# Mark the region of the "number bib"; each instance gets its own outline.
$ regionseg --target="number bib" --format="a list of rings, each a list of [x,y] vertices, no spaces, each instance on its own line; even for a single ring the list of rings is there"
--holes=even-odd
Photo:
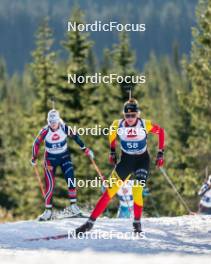
[[[54,131],[53,131],[49,129],[49,131],[45,138],[45,143],[46,151],[49,153],[54,154],[58,154],[62,153],[67,150],[67,142],[66,140],[67,136],[62,127],[61,125],[60,128],[58,130]]]
[[[143,123],[139,119],[135,127],[126,127],[125,125],[125,121],[123,120],[120,124],[118,131],[118,135],[120,139],[121,148],[125,153],[132,154],[141,154],[145,152],[147,148],[147,137],[145,128],[143,127]]]

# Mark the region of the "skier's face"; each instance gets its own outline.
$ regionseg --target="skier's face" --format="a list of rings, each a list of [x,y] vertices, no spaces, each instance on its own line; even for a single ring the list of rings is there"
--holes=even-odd
[[[50,124],[51,129],[53,130],[57,130],[59,127],[59,122],[57,123],[58,122],[54,122]]]
[[[136,112],[132,112],[130,113],[125,113],[125,116],[124,114],[127,123],[129,126],[133,126],[136,122],[138,117],[138,113]]]

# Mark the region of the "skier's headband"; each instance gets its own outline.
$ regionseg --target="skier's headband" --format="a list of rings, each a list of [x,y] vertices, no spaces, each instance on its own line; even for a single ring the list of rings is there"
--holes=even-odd
[[[124,108],[124,113],[128,113],[137,112],[138,114],[139,110],[137,106],[138,105],[131,104],[130,105],[126,105]]]
[[[139,109],[137,101],[135,99],[131,99],[125,103],[124,106],[123,112],[124,114],[126,113],[130,113],[134,112],[139,113],[140,111],[140,109]]]

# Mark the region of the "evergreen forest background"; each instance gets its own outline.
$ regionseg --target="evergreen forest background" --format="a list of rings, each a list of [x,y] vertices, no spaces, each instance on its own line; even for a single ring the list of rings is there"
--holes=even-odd
[[[146,84],[133,86],[133,95],[139,102],[143,118],[150,119],[164,127],[166,132],[165,167],[170,177],[192,210],[197,211],[199,198],[196,193],[205,179],[205,170],[210,171],[211,149],[211,97],[211,1],[207,0],[141,0],[125,1],[115,0],[99,1],[95,0],[87,1],[50,0],[40,1],[24,0],[14,1],[0,0],[0,125],[0,221],[33,218],[43,211],[44,206],[37,181],[30,163],[32,142],[39,131],[46,123],[46,114],[52,108],[51,97],[55,98],[56,106],[64,120],[70,125],[80,127],[92,127],[97,124],[107,128],[115,118],[121,118],[122,106],[128,95],[125,85],[114,84],[67,84],[67,73],[87,76],[99,71],[104,75],[115,73],[123,75],[146,74]],[[157,138],[149,136],[149,149],[151,156],[151,174],[148,184],[150,195],[145,198],[145,215],[152,216],[166,215],[170,216],[186,214],[185,209],[178,201],[173,191],[155,165]],[[92,22],[96,20],[107,22],[112,20],[124,23],[146,23],[146,33],[101,33],[67,32],[67,21],[75,21],[79,23]],[[82,136],[83,140],[95,153],[97,163],[107,177],[112,168],[108,163],[108,138],[104,136]],[[70,140],[69,143],[75,168],[75,174],[78,179],[92,179],[97,176],[91,164],[74,142]],[[78,193],[79,206],[92,209],[101,193],[101,189],[79,188]],[[56,208],[62,208],[68,204],[66,183],[58,169],[54,202]],[[119,202],[114,199],[106,214],[114,216]],[[39,161],[39,168],[42,176],[42,148]]]

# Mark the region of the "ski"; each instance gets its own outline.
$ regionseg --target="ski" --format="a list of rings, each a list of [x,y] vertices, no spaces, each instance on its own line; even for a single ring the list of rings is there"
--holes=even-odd
[[[44,241],[55,240],[63,239],[68,238],[68,239],[74,237],[70,234],[72,233],[64,233],[66,234],[55,235],[42,237],[32,238],[26,239],[23,241],[31,241],[31,242],[35,241],[39,241],[44,240]]]
[[[82,212],[78,214],[67,215],[63,215],[61,212],[57,211],[54,210],[52,217],[48,220],[39,220],[39,218],[35,219],[39,222],[47,222],[57,220],[62,220],[76,218],[89,218],[89,214],[83,213]]]
[[[78,235],[78,236],[70,232],[68,232],[68,233],[56,235],[41,237],[25,239],[24,241],[28,241],[32,242],[36,241],[40,241],[45,240],[43,241],[57,240],[64,239],[77,238],[82,236]],[[146,236],[144,231],[143,231],[138,234],[134,234],[133,239],[146,239]]]
[[[53,216],[50,220],[50,221],[57,220],[61,220],[73,218],[87,218],[90,216],[87,214],[79,213],[81,214],[73,215],[64,216],[62,215],[53,215]]]

